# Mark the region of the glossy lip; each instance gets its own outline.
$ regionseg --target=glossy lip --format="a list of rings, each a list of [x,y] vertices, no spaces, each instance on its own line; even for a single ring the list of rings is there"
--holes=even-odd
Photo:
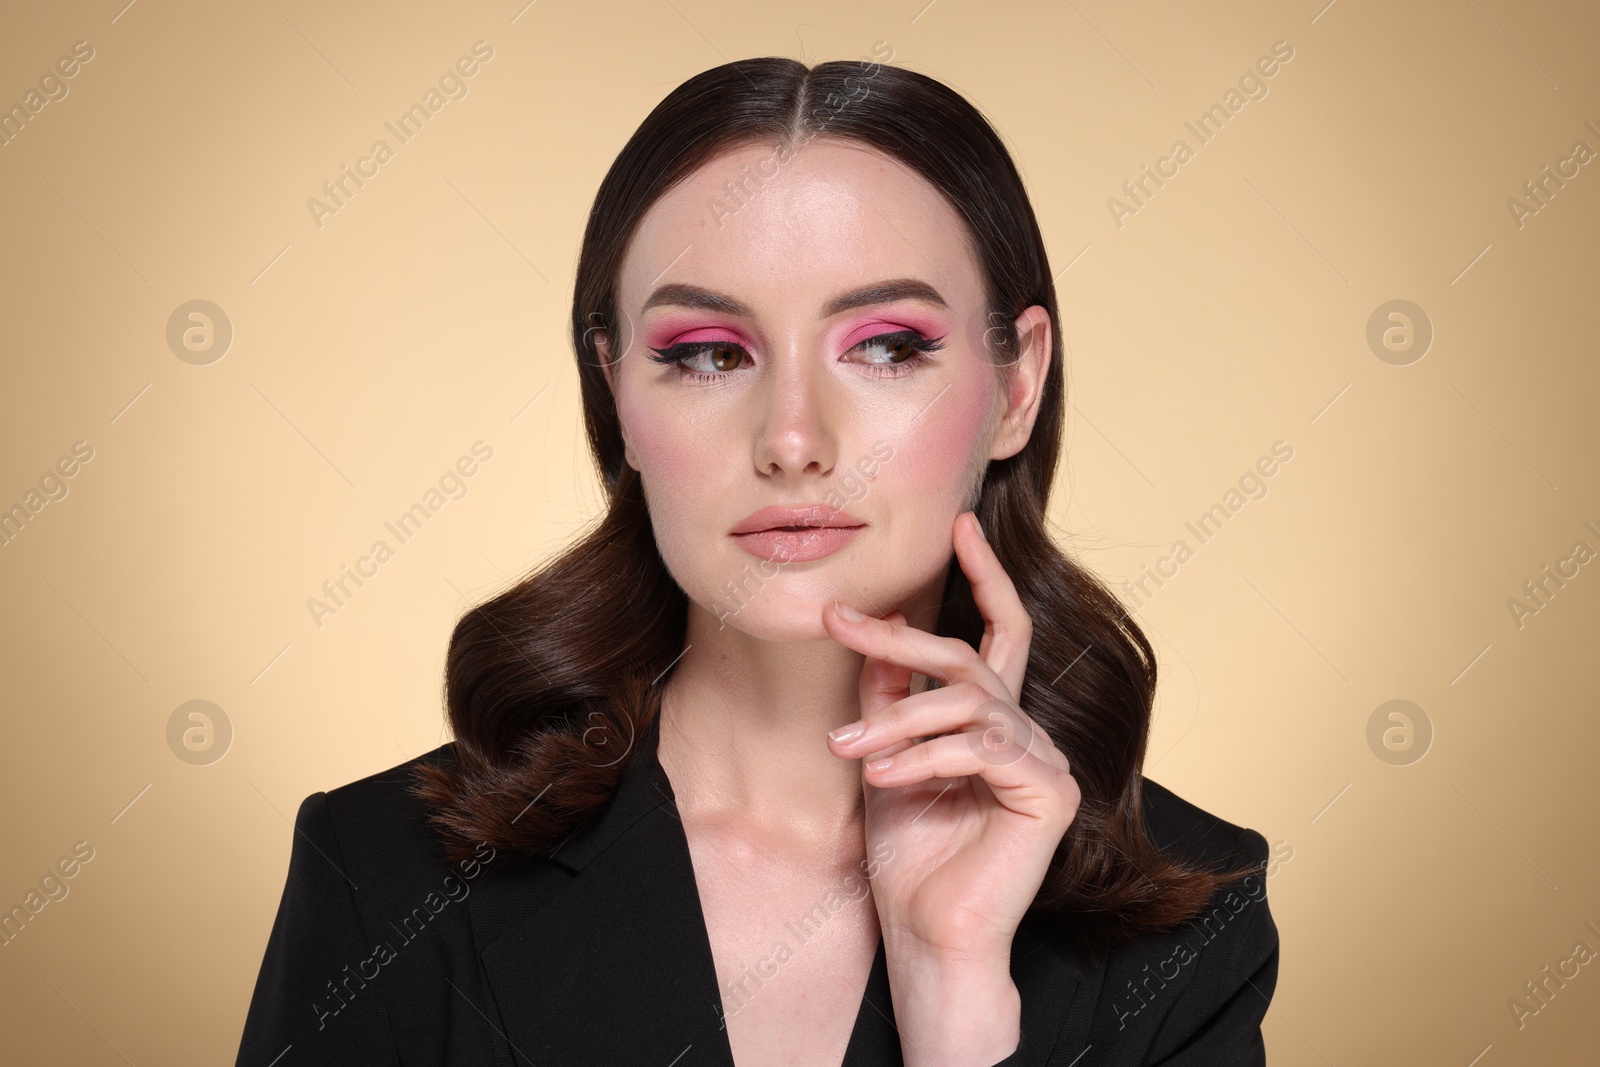
[[[777,528],[732,535],[735,542],[743,549],[756,557],[780,563],[801,563],[823,558],[839,550],[856,538],[867,527],[863,526],[814,526],[798,529]]]
[[[820,503],[799,507],[765,507],[751,514],[730,529],[730,535],[741,535],[780,530],[785,527],[822,528],[843,528],[860,527],[866,525],[864,521],[848,513]]]

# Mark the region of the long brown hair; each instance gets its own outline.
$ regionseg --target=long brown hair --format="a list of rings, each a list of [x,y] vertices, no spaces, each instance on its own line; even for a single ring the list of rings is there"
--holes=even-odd
[[[638,474],[625,460],[617,410],[602,372],[593,332],[617,337],[616,288],[623,257],[639,220],[662,194],[721,152],[754,144],[775,146],[776,160],[818,135],[861,141],[895,158],[938,188],[966,222],[986,283],[991,345],[1002,358],[1018,348],[1013,320],[1031,304],[1046,307],[1052,322],[1052,358],[1033,433],[1020,453],[988,464],[975,512],[1033,621],[1033,637],[1020,704],[1068,758],[1083,796],[1032,908],[1064,914],[1090,949],[1175,926],[1197,915],[1217,888],[1254,868],[1224,871],[1194,866],[1157,850],[1147,835],[1141,808],[1142,773],[1156,676],[1154,652],[1137,624],[1104,585],[1066,556],[1046,532],[1045,513],[1061,446],[1063,411],[1062,341],[1052,278],[1039,227],[1013,161],[986,119],[958,93],[926,75],[874,62],[836,61],[810,68],[791,58],[764,57],[727,63],[692,77],[663,98],[622,148],[598,190],[582,241],[571,319],[589,441],[607,492],[606,511],[584,537],[518,584],[462,616],[452,635],[446,669],[446,697],[456,759],[417,767],[416,786],[452,858],[465,857],[481,841],[513,855],[542,855],[583,827],[610,800],[633,744],[659,711],[661,692],[685,643],[688,601],[659,556]],[[978,646],[985,627],[961,567],[951,563],[936,631]],[[754,195],[748,173],[729,196]]]

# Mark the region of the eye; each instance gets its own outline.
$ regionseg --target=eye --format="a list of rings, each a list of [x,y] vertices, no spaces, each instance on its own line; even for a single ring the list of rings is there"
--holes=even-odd
[[[731,341],[683,342],[663,349],[650,349],[652,361],[676,366],[681,375],[701,381],[716,381],[726,376],[726,372],[736,369],[747,354],[743,347]],[[703,365],[698,367],[690,364],[689,360],[703,360]]]
[[[882,377],[896,377],[908,374],[916,367],[928,361],[928,353],[942,349],[944,345],[943,338],[933,339],[926,338],[914,329],[904,329],[870,337],[858,343],[851,351],[881,351],[890,358],[880,360],[876,359],[866,361],[865,365],[869,367],[874,375]]]
[[[674,366],[681,378],[709,384],[727,381],[749,355],[746,349],[734,341],[714,340],[674,344],[663,349],[649,348],[651,361]],[[907,328],[866,338],[851,348],[849,352],[880,353],[885,357],[860,361],[876,376],[896,377],[907,373],[927,360],[927,354],[945,347],[943,339],[928,339],[916,330]]]

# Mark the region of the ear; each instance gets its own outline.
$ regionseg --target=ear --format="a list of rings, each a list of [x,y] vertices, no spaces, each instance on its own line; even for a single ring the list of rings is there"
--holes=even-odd
[[[613,402],[617,409],[619,430],[624,443],[625,461],[636,471],[640,469],[627,434],[626,425],[622,417],[622,406],[617,402],[616,379],[609,347],[609,337],[603,330],[595,329],[591,336],[604,375],[613,398]]]
[[[1005,384],[1004,404],[991,448],[990,459],[1003,459],[1020,452],[1027,443],[1036,419],[1050,365],[1053,339],[1050,317],[1043,305],[1030,305],[1014,321],[1019,342],[1017,359],[1002,370],[1002,379]]]
[[[590,327],[590,339],[594,345],[602,371],[610,391],[615,397],[616,385],[609,345],[609,335],[602,329]]]

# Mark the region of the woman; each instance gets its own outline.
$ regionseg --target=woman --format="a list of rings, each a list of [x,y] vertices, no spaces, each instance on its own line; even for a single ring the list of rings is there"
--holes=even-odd
[[[448,652],[447,699],[456,741],[388,772],[306,799],[299,812],[289,876],[247,1021],[238,1063],[709,1064],[1191,1064],[1264,1062],[1260,1025],[1277,978],[1277,934],[1264,897],[1265,839],[1204,812],[1141,776],[1155,677],[1153,650],[1118,602],[1051,542],[1044,517],[1060,446],[1063,394],[1059,321],[1043,242],[1017,171],[988,123],[960,96],[927,76],[875,63],[732,62],[689,79],[653,110],[616,159],[596,196],[578,266],[572,323],[589,438],[609,496],[605,516],[578,545],[459,621]]]

